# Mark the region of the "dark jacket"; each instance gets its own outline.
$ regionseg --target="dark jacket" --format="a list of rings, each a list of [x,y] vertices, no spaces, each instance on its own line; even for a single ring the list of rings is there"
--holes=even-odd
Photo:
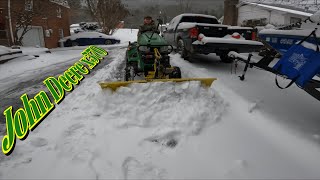
[[[157,28],[157,27],[154,22],[153,20],[150,24],[145,24],[141,25],[139,29],[138,36],[145,32],[151,31],[156,33],[160,33],[158,29]]]

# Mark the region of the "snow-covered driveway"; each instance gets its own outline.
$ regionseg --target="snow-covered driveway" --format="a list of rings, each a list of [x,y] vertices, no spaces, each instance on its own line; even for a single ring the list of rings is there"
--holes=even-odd
[[[135,84],[129,87],[121,88],[115,94],[108,90],[102,90],[97,82],[106,80],[111,81],[121,80],[124,65],[125,49],[118,48],[113,50],[104,60],[113,59],[111,63],[102,67],[91,76],[87,78],[71,93],[64,100],[35,130],[31,132],[25,141],[18,140],[13,154],[8,157],[0,154],[0,177],[4,179],[13,178],[48,179],[62,178],[85,179],[142,179],[163,179],[238,178],[262,178],[293,179],[320,178],[320,152],[319,141],[300,135],[296,129],[278,122],[282,117],[272,117],[268,111],[268,106],[290,105],[293,101],[290,92],[283,91],[276,95],[276,90],[272,91],[268,81],[270,77],[262,72],[252,71],[253,75],[259,80],[252,80],[249,72],[246,82],[238,82],[236,76],[230,74],[229,65],[204,60],[198,63],[192,64],[181,59],[176,55],[172,55],[172,63],[181,67],[184,76],[209,77],[213,76],[218,78],[211,88],[202,88],[199,83],[193,82],[176,84],[170,83]],[[306,96],[298,96],[300,102],[304,103],[317,104]],[[257,91],[266,88],[265,96],[261,97]],[[316,112],[304,116],[311,119],[317,116]],[[292,104],[293,110],[298,111],[297,106]],[[261,80],[266,87],[260,85]],[[291,110],[287,106],[286,111]]]

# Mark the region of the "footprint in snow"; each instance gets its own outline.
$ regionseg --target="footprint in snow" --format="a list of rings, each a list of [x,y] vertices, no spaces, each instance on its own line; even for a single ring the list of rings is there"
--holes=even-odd
[[[157,136],[153,136],[145,139],[145,141],[151,142],[156,144],[170,148],[175,148],[177,145],[179,141],[178,141],[180,133],[181,132],[175,131],[171,131],[162,135]]]
[[[166,172],[164,169],[160,169],[154,166],[150,163],[145,164],[140,162],[136,159],[133,157],[127,157],[122,164],[122,169],[124,177],[124,179],[164,179],[166,174]]]
[[[71,125],[64,133],[65,136],[69,136],[74,134],[77,130],[82,128],[83,126],[84,128],[84,125],[80,123],[76,123],[76,124]]]
[[[37,147],[42,147],[47,145],[48,143],[48,141],[44,138],[34,138],[36,139],[32,139],[30,143],[32,146]]]
[[[28,158],[27,158],[23,161],[22,162],[23,164],[27,164],[31,162],[32,160],[32,158],[30,157]]]

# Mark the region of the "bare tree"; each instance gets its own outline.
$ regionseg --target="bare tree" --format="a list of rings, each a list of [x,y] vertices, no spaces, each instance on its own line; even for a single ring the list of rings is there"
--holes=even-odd
[[[191,8],[192,6],[192,1],[190,0],[177,0],[177,5],[178,3],[177,10],[177,11],[181,13],[189,12],[193,9]]]
[[[19,8],[12,11],[12,17],[15,21],[16,27],[13,33],[14,38],[14,42],[12,42],[16,45],[23,45],[22,41],[26,33],[32,29],[32,21],[33,21],[38,17],[47,18],[53,14],[51,12],[47,10],[47,8],[45,0],[33,0],[28,3],[28,2],[23,6]]]
[[[87,6],[88,9],[91,15],[98,23],[101,26],[104,33],[108,34],[114,30],[121,20],[122,20],[127,16],[129,15],[129,12],[127,8],[122,4],[121,0],[86,0]]]

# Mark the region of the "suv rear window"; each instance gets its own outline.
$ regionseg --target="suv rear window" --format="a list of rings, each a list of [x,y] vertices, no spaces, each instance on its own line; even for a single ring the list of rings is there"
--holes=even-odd
[[[183,22],[201,23],[214,24],[219,24],[218,20],[214,18],[211,18],[199,16],[185,16],[181,19],[180,23]]]

